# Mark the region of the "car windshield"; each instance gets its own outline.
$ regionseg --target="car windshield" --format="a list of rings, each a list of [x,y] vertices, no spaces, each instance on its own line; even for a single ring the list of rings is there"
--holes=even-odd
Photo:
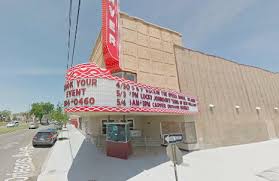
[[[52,128],[47,129],[51,132],[56,132],[56,129]]]
[[[49,132],[38,132],[37,135],[38,138],[46,138],[50,135],[48,134],[52,134]]]

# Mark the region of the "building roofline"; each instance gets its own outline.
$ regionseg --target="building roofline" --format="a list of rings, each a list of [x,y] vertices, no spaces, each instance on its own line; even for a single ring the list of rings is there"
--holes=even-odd
[[[265,72],[272,73],[272,74],[279,75],[279,72],[275,72],[259,67],[251,65],[239,63],[234,60],[227,59],[220,56],[219,56],[212,54],[206,53],[201,51],[190,49],[192,48],[188,48],[178,45],[174,44],[175,49],[176,48],[179,48],[184,50],[188,50],[194,52],[195,52],[208,56],[218,58],[223,60],[224,61],[231,62],[231,63],[243,66],[257,69],[261,70]]]
[[[153,26],[163,30],[170,31],[168,32],[174,33],[180,36],[181,38],[182,36],[182,34],[176,31],[160,26],[146,21],[140,18],[133,16],[131,16],[126,13],[121,11],[120,14],[121,16],[125,16],[131,19],[133,19],[141,22],[145,24]]]

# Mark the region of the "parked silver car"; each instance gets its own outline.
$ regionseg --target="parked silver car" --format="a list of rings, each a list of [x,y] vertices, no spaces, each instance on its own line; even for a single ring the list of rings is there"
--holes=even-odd
[[[29,124],[29,129],[35,129],[39,127],[39,123],[35,122],[29,122],[28,126]]]
[[[16,121],[13,121],[9,122],[6,126],[7,128],[12,127],[17,127],[19,124],[20,123]]]

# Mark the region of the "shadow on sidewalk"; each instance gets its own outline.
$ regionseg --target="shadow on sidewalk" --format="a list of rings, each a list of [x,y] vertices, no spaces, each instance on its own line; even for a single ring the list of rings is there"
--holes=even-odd
[[[130,156],[128,160],[123,160],[106,156],[103,152],[96,148],[94,144],[84,141],[81,146],[78,152],[68,173],[68,180],[71,181],[112,181],[124,181],[129,179],[141,173],[145,170],[155,167],[170,160],[166,157],[165,148],[161,147],[153,148],[147,151],[143,148],[142,149],[138,148],[134,151],[134,155]]]

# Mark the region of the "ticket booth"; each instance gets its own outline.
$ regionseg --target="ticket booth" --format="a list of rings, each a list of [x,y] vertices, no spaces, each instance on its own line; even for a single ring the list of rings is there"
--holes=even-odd
[[[106,150],[107,156],[109,156],[124,159],[128,159],[128,157],[131,153],[132,155],[132,146],[130,138],[130,134],[129,123],[112,123],[108,122],[107,124],[106,122],[107,127],[106,138]]]

